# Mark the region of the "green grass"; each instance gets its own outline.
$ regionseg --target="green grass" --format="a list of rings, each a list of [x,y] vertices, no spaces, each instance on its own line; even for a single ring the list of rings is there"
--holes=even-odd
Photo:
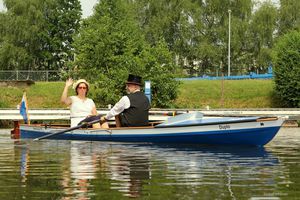
[[[29,107],[44,108],[62,108],[66,107],[64,105],[60,103],[60,99],[64,86],[64,82],[39,82],[28,88],[27,96]],[[70,91],[69,94],[73,94]]]
[[[273,80],[227,80],[223,81],[223,99],[222,96],[222,80],[216,80],[212,81],[210,80],[200,80],[196,81],[184,81],[181,85],[179,89],[179,95],[175,102],[176,108],[206,108],[207,105],[211,108],[267,108],[278,107],[278,103],[273,93],[274,84]]]
[[[5,108],[15,108],[20,102],[22,98],[23,92],[26,91],[27,95],[27,99],[29,108],[66,108],[63,104],[60,103],[60,97],[64,87],[64,82],[36,82],[35,84],[28,87],[1,87],[2,94],[0,100],[0,107]]]
[[[221,96],[222,81],[218,80],[213,81],[203,80],[198,81],[185,81],[180,85],[178,98],[174,102],[176,108],[187,108],[191,109],[195,108],[205,108],[206,106],[210,106],[210,108],[265,108],[280,107],[274,97],[273,92],[274,84],[273,80],[234,80],[230,81],[228,80],[224,81],[224,89],[223,102]],[[28,105],[30,109],[37,108],[65,108],[67,107],[60,103],[60,97],[64,87],[64,82],[36,82],[35,84],[29,87],[1,87],[0,108],[15,108],[21,102],[23,91],[27,92]],[[70,88],[69,95],[74,94],[74,93]]]

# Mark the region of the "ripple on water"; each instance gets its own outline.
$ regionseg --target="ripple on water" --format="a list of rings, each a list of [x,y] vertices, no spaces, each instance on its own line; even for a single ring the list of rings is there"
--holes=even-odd
[[[14,199],[31,198],[50,198],[59,199],[63,198],[82,199],[100,198],[104,195],[109,199],[125,197],[159,198],[164,197],[171,199],[196,199],[200,197],[206,199],[252,199],[285,198],[294,197],[299,194],[298,190],[300,181],[299,176],[300,171],[298,163],[300,162],[300,129],[282,129],[272,142],[263,148],[251,147],[188,146],[133,144],[125,143],[58,141],[43,140],[39,142],[10,140],[8,131],[4,133],[0,131],[0,187],[6,189],[0,195],[1,200],[8,194],[6,190],[15,194]]]

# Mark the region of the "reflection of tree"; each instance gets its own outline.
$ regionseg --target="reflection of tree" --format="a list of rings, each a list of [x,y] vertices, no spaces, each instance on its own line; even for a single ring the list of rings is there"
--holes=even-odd
[[[2,175],[0,170],[0,176],[5,178],[0,179],[0,188],[7,187],[0,194],[0,199],[48,199],[51,193],[51,199],[59,199],[61,190],[58,179],[60,176],[62,163],[59,157],[63,157],[66,156],[62,153],[58,156],[58,152],[62,152],[60,148],[52,144],[50,149],[47,142],[35,143],[31,141],[23,141],[15,140],[12,145],[9,141],[7,145],[13,148],[12,152],[6,151],[6,147],[0,144],[2,149],[1,153],[6,156],[6,160],[5,165],[8,170],[4,177]],[[1,195],[7,193],[5,198]],[[3,168],[0,161],[0,168]]]
[[[278,188],[276,192],[277,194],[281,194],[286,199],[299,199],[299,193],[300,173],[299,175],[300,169],[299,161],[300,155],[300,136],[299,138],[300,128],[293,129],[295,128],[288,128],[284,129],[281,129],[281,134],[277,135],[275,140],[268,144],[267,148],[279,159],[282,167],[279,174],[275,174],[273,173],[277,180],[283,183],[278,184]],[[298,191],[295,193],[290,191]]]

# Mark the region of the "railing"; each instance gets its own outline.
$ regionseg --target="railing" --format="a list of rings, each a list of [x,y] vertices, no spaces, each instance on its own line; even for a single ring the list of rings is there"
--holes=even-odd
[[[179,109],[167,110],[163,109],[159,110],[149,110],[149,120],[164,120],[173,114],[178,114],[188,112],[186,111],[193,112],[198,111],[208,116],[268,116],[289,116],[289,120],[300,120],[300,108],[270,108],[266,109],[212,109],[206,110],[202,109],[192,110]],[[70,120],[70,111],[67,109],[30,109],[28,112],[30,120]],[[23,120],[18,109],[0,109],[0,120]],[[99,109],[97,114],[106,114],[108,111],[108,109]]]
[[[28,111],[29,119],[32,120],[70,120],[70,110],[68,109],[31,109],[29,110]],[[20,113],[19,109],[0,109],[0,120],[21,120],[23,119]],[[166,110],[164,111],[150,111],[149,121],[150,120],[164,120],[168,118],[172,113],[170,111]],[[98,114],[105,115],[110,110],[106,109],[97,110]]]
[[[5,81],[18,80],[16,81],[24,80],[43,81],[61,81],[62,79],[60,71],[56,70],[7,70],[3,71],[0,71],[0,81]]]

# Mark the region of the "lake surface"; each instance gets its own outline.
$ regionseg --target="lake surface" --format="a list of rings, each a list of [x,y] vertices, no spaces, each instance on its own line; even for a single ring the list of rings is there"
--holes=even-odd
[[[278,199],[300,199],[300,128],[282,128],[274,140],[263,148],[253,147],[183,146],[154,145],[125,143],[66,141],[55,141],[47,140],[35,142],[31,141],[20,141],[10,139],[9,130],[0,130],[0,199],[130,199],[134,198],[143,199]]]

